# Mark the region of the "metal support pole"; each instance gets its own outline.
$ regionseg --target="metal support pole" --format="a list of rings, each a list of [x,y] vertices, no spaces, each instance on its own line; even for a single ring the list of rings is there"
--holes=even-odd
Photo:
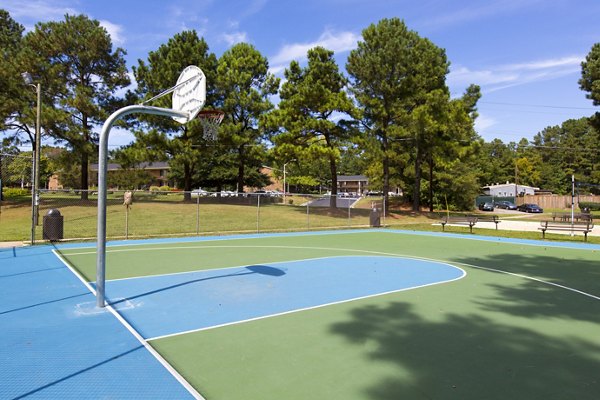
[[[257,233],[260,233],[260,202],[261,194],[258,194],[257,201],[257,214],[256,225]]]
[[[199,203],[200,195],[200,191],[199,191],[197,196],[197,200],[196,219],[196,235],[199,235],[200,217],[200,201]]]
[[[572,174],[572,193],[571,212],[571,236],[574,236],[574,209],[575,185],[575,181],[574,174]]]
[[[35,133],[33,155],[34,159],[33,164],[32,202],[32,216],[31,239],[31,244],[35,244],[35,233],[39,218],[39,195],[38,191],[39,187],[39,167],[41,156],[41,84],[37,83],[35,86],[36,90],[36,116]]]
[[[106,258],[106,215],[107,181],[108,141],[110,131],[114,123],[120,118],[127,115],[135,113],[158,115],[163,116],[188,118],[189,113],[168,109],[139,105],[132,105],[120,109],[113,113],[105,122],[101,131],[99,143],[98,188],[98,211],[97,234],[97,252],[96,275],[96,290],[97,306],[102,308],[105,307],[105,280]]]

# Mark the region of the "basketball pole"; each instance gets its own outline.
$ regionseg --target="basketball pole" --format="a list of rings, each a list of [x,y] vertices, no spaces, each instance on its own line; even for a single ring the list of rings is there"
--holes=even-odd
[[[114,123],[120,118],[133,113],[156,115],[170,117],[176,117],[188,119],[191,113],[187,112],[142,105],[132,105],[120,109],[113,113],[105,122],[102,128],[99,141],[98,192],[98,211],[97,234],[97,254],[96,277],[96,290],[97,306],[101,308],[105,307],[105,280],[106,258],[106,211],[107,189],[107,174],[108,140],[110,131]]]

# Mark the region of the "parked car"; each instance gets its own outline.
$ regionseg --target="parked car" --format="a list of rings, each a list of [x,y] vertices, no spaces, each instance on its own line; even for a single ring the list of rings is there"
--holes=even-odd
[[[498,201],[496,202],[495,203],[495,207],[503,209],[512,210],[517,210],[517,206],[513,203],[509,201]]]
[[[480,203],[478,206],[479,210],[484,211],[492,211],[494,210],[494,206],[493,203],[489,202],[483,202],[485,203]]]
[[[518,211],[520,211],[528,213],[543,213],[543,209],[536,204],[530,204],[526,203],[526,204],[519,205],[517,208]]]

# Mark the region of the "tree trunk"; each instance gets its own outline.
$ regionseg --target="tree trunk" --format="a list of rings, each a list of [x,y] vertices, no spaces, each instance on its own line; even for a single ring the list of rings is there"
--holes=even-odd
[[[382,212],[385,212],[386,217],[388,215],[389,195],[389,159],[387,154],[388,146],[387,136],[382,136],[382,142],[383,158],[382,162],[383,166],[383,208]]]
[[[429,156],[429,211],[432,212],[434,211],[433,198],[433,166],[434,168],[433,157],[431,153]]]
[[[244,177],[245,173],[244,154],[244,148],[242,145],[238,150],[239,157],[238,164],[237,189],[236,187],[238,193],[243,193],[244,191]]]
[[[416,144],[416,151],[417,149],[414,166],[415,170],[415,177],[413,195],[413,211],[417,212],[420,211],[420,201],[421,179],[421,151],[418,141]]]
[[[184,165],[184,199],[182,199],[186,202],[191,201],[192,181],[192,170],[188,162],[184,162],[183,167]]]
[[[82,147],[81,162],[81,174],[80,189],[82,189],[80,196],[81,200],[88,200],[88,178],[89,180],[88,171],[89,156],[85,150],[85,143]],[[88,125],[88,119],[86,114],[82,114],[82,118],[83,138],[86,144],[89,142]]]
[[[89,179],[88,172],[88,164],[89,158],[87,153],[82,152],[81,157],[81,173],[80,190],[81,188],[80,197],[81,200],[88,200],[88,177]]]
[[[331,187],[330,206],[332,210],[337,208],[337,192],[338,194],[337,187],[338,182],[337,179],[337,169],[335,157],[330,155],[329,160],[331,177],[332,177],[331,181],[332,183]]]

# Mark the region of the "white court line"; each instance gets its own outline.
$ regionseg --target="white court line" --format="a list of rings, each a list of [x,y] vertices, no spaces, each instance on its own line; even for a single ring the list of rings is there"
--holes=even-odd
[[[468,274],[462,268],[442,262],[437,262],[435,263],[449,266],[462,272],[462,275],[453,279],[436,282],[432,283],[394,290],[363,296],[308,307],[301,308],[273,314],[242,320],[207,327],[189,330],[150,338],[146,339],[150,341],[178,336],[191,333],[215,329],[223,327],[241,324],[259,320],[281,316],[322,308],[330,306],[352,302],[386,295],[431,286],[448,283],[459,280],[465,277]],[[405,259],[404,257],[392,257],[397,258]]]
[[[179,332],[171,334],[149,338],[146,340],[151,341],[174,336],[214,329],[227,326],[240,324],[248,322],[300,312],[353,301],[405,291],[422,287],[448,283],[462,278],[467,275],[466,271],[454,264],[462,265],[473,268],[492,272],[501,273],[533,281],[577,293],[596,300],[600,300],[600,297],[580,290],[541,279],[520,274],[487,267],[483,267],[455,261],[443,260],[383,252],[347,249],[335,249],[342,251],[357,251],[379,255],[427,261],[448,265],[452,267],[460,269],[464,274],[460,277],[452,280],[392,291],[356,298],[310,307],[259,317],[197,329]]]
[[[197,400],[206,400],[200,393],[196,391],[194,387],[167,362],[126,320],[110,305],[108,303],[105,307],[144,347],[177,381]],[[62,257],[54,248],[52,251],[55,255],[96,297],[96,292],[92,286],[75,270]]]
[[[558,287],[567,290],[584,295],[588,297],[600,300],[600,298],[589,293],[581,291],[577,289],[536,278],[492,268],[482,267],[456,261],[442,260],[403,254],[383,252],[367,250],[318,247],[288,246],[198,246],[199,249],[206,248],[285,248],[296,249],[319,250],[336,251],[355,252],[369,254],[376,254],[386,256],[409,258],[435,262],[460,264],[479,269],[495,272],[499,272],[532,280],[552,286]],[[129,250],[141,251],[150,250],[152,249],[131,249]],[[187,272],[173,273],[174,274],[189,273],[197,271],[185,271]],[[186,248],[197,248],[195,247],[183,247]],[[152,276],[163,276],[161,275],[149,275]],[[133,279],[131,278],[121,278],[124,279]],[[230,267],[233,268],[240,268],[238,267]],[[171,247],[165,249],[171,249]]]
[[[296,237],[355,234],[366,233],[380,233],[405,235],[426,236],[441,238],[472,240],[483,242],[489,242],[502,245],[519,245],[535,247],[545,247],[555,249],[563,249],[593,251],[599,251],[596,248],[572,247],[561,242],[534,243],[512,242],[511,238],[497,237],[475,237],[454,236],[451,234],[441,235],[431,231],[429,236],[427,231],[404,231],[396,229],[373,231],[364,229],[355,231],[340,231],[325,233],[312,233],[309,235],[305,235],[300,232]],[[155,244],[141,243],[131,243],[127,244],[112,244],[108,246],[106,252],[111,253],[133,251],[141,251],[157,249],[192,249],[205,247],[210,248],[227,247],[225,246],[187,246],[165,247],[155,247],[143,249],[118,249],[110,250],[110,248],[133,246],[152,246]],[[191,244],[213,242],[220,242],[230,240],[246,240],[272,238],[280,238],[295,237],[289,233],[284,236],[278,234],[265,234],[265,236],[232,237],[221,237],[210,239],[186,242]],[[67,252],[71,249],[63,249],[66,256],[96,254],[96,247],[82,247],[82,249],[94,249],[93,251],[72,253]],[[531,239],[516,239],[519,240],[527,240],[536,241]],[[248,247],[261,247],[259,246],[245,246]]]

